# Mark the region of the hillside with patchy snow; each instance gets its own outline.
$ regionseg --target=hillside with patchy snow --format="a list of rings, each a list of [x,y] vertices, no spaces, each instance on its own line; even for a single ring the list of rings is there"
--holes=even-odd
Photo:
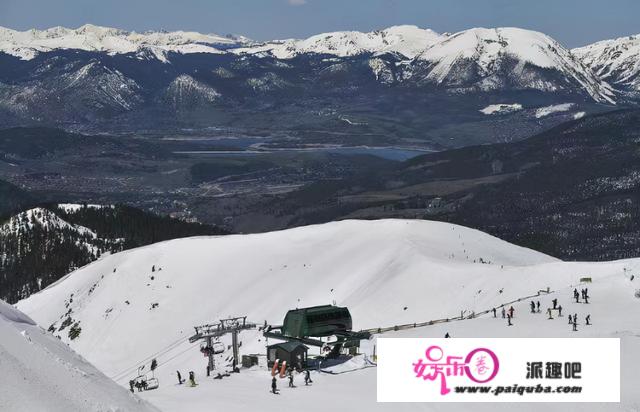
[[[378,221],[345,221],[262,234],[191,238],[166,242],[104,257],[17,305],[123,386],[134,377],[139,366],[147,366],[154,357],[158,362],[159,389],[141,395],[165,411],[188,407],[193,411],[216,409],[275,410],[292,403],[304,403],[306,410],[327,410],[325,400],[331,398],[333,410],[421,410],[424,405],[389,405],[375,403],[375,370],[357,359],[341,368],[355,372],[337,376],[314,372],[314,386],[282,390],[281,398],[268,394],[269,374],[264,365],[218,381],[204,376],[205,361],[196,344],[187,343],[195,325],[214,322],[229,315],[244,316],[257,323],[280,324],[287,309],[332,303],[349,307],[354,320],[354,329],[383,327],[477,313],[549,289],[552,294],[538,297],[545,306],[556,296],[568,313],[591,314],[594,325],[573,332],[562,318],[552,322],[541,315],[528,314],[528,301],[513,303],[516,309],[515,326],[508,329],[502,319],[493,319],[490,315],[383,335],[387,337],[420,336],[442,337],[446,331],[455,336],[531,337],[540,336],[621,337],[624,358],[622,404],[611,406],[610,410],[632,410],[640,405],[640,397],[632,389],[639,384],[631,369],[640,352],[639,328],[640,300],[633,295],[640,286],[630,275],[640,272],[640,260],[592,264],[563,262],[537,252],[511,245],[481,232],[445,223],[422,221],[386,220]],[[591,306],[571,304],[571,292],[582,276],[591,276]],[[241,332],[241,353],[264,353],[265,339],[256,331]],[[176,385],[175,370],[195,371],[200,387],[190,388]],[[82,331],[72,342],[62,324],[77,323]],[[229,350],[215,360],[223,373],[229,366]],[[363,353],[371,355],[376,337],[362,346]],[[499,410],[492,404],[478,410]],[[550,410],[565,410],[566,406],[551,406]],[[602,410],[588,405],[580,410]]]
[[[613,86],[637,95],[640,94],[640,35],[622,37],[617,39],[606,40],[582,47],[573,49],[572,53],[578,57],[584,65],[590,68],[599,76]]]
[[[8,412],[28,411],[33,412],[46,411],[75,412],[94,411],[98,412],[115,411],[155,411],[154,407],[129,393],[126,389],[119,386],[53,336],[39,327],[27,316],[0,300],[0,410]]]

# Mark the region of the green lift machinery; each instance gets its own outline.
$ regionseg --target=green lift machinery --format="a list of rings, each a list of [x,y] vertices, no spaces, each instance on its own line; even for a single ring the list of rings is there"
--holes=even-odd
[[[343,347],[359,346],[360,340],[369,339],[372,334],[364,331],[358,332],[352,330],[352,319],[348,308],[330,305],[321,305],[312,307],[290,310],[286,314],[282,325],[278,326],[268,325],[263,332],[264,337],[290,341],[298,341],[310,346],[329,347],[331,351],[328,356],[333,357],[338,355]],[[317,338],[335,337],[335,341],[325,342]]]

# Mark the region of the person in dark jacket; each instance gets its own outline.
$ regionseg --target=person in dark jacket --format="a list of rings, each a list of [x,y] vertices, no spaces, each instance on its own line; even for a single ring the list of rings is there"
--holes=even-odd
[[[134,384],[135,384],[134,380],[130,380],[129,382],[130,388],[130,390],[133,394],[134,392]]]
[[[497,316],[496,308],[495,307],[492,309],[493,313],[493,317],[496,318]]]
[[[307,370],[305,370],[305,375],[304,379],[305,383],[305,386],[308,386],[309,383],[313,383],[310,376],[310,372],[307,368]]]
[[[277,387],[277,383],[275,375],[272,379],[271,386],[271,390],[273,394],[279,394]]]
[[[293,369],[290,369],[289,372],[289,387],[291,388],[295,387],[294,384],[294,382]]]
[[[179,384],[183,384],[184,382],[179,371],[176,371],[178,380],[179,382]]]

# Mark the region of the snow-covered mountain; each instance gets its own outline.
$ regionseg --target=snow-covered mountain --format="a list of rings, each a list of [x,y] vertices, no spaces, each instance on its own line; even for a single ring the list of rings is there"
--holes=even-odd
[[[71,274],[54,285],[18,303],[18,307],[75,349],[109,376],[125,386],[139,367],[157,358],[160,389],[141,395],[163,410],[189,409],[193,411],[237,408],[240,399],[245,410],[280,410],[283,404],[303,404],[310,411],[326,410],[326,399],[331,399],[334,410],[399,410],[396,404],[377,404],[375,368],[366,368],[360,357],[341,367],[354,372],[336,375],[314,373],[314,386],[283,389],[280,398],[267,393],[270,374],[265,365],[249,369],[220,381],[204,377],[205,362],[197,346],[187,341],[195,325],[210,323],[230,315],[248,316],[251,322],[281,324],[284,314],[291,308],[333,303],[350,307],[355,329],[384,327],[477,313],[550,288],[552,294],[538,297],[544,308],[556,297],[568,313],[577,313],[580,319],[590,312],[594,327],[581,326],[574,333],[563,317],[550,322],[544,315],[528,314],[528,300],[514,303],[516,314],[513,328],[487,314],[470,319],[380,335],[362,344],[362,351],[370,356],[377,337],[441,337],[448,331],[455,337],[620,337],[622,341],[622,403],[606,406],[611,411],[635,410],[640,406],[639,382],[633,366],[640,358],[639,299],[633,295],[640,284],[630,276],[640,270],[640,259],[605,263],[566,263],[534,251],[512,245],[481,232],[450,224],[424,221],[384,220],[380,221],[345,221],[263,234],[192,238],[165,242],[109,256]],[[265,341],[258,330],[241,332],[241,354],[265,354]],[[581,276],[590,276],[590,306],[572,303],[571,295]],[[176,385],[175,371],[196,371],[197,389]],[[60,328],[64,323],[77,323],[82,331],[73,341]],[[477,410],[512,410],[512,405],[478,404]],[[223,372],[230,358],[227,350],[215,360]],[[405,404],[401,410],[423,410],[420,404]],[[602,405],[581,405],[580,410],[599,411]],[[565,411],[566,404],[547,405],[551,411]],[[523,409],[534,411],[538,407],[522,405]]]
[[[71,49],[119,54],[135,53],[145,49],[149,50],[159,59],[164,60],[167,52],[173,52],[186,54],[193,53],[222,53],[221,48],[240,45],[247,40],[216,35],[182,31],[170,32],[163,31],[138,33],[88,24],[75,29],[70,29],[62,27],[55,27],[44,30],[17,31],[0,27],[0,51],[25,59],[32,59],[40,52],[62,49]]]
[[[0,119],[12,126],[44,124],[95,132],[190,129],[227,126],[274,130],[273,124],[286,125],[288,133],[310,135],[303,130],[327,132],[334,140],[337,132],[343,134],[346,123],[339,119],[358,107],[360,136],[379,134],[394,139],[428,139],[431,149],[463,145],[468,136],[471,145],[496,141],[495,117],[483,116],[479,110],[490,105],[518,103],[526,110],[565,103],[576,103],[576,110],[592,113],[608,109],[625,94],[614,88],[570,51],[543,33],[514,28],[475,28],[452,34],[440,34],[414,26],[397,26],[370,32],[345,31],[319,34],[306,39],[254,42],[242,37],[226,37],[188,32],[156,32],[138,33],[89,25],[76,29],[56,28],[23,32],[0,28]],[[519,140],[527,130],[540,130],[557,124],[557,120],[529,121],[520,113],[502,113],[515,121],[504,139]],[[269,109],[268,126],[261,113]]]
[[[0,362],[2,373],[0,373],[0,409],[7,412],[30,411],[62,411],[67,412],[94,411],[98,412],[111,411],[156,411],[157,409],[120,387],[89,363],[49,333],[37,326],[33,320],[5,302],[0,301]]]
[[[33,208],[12,216],[0,224],[0,298],[12,303],[44,288],[69,272],[94,261],[104,255],[155,241],[161,238],[167,239],[176,237],[223,232],[213,227],[194,224],[168,218],[163,218],[140,210],[119,205],[113,206],[65,204]]]
[[[425,63],[425,71],[422,75],[424,81],[461,89],[472,88],[483,90],[513,89],[517,90],[530,89],[546,92],[556,92],[562,90],[583,89],[596,101],[612,103],[614,98],[613,90],[586,67],[563,46],[545,34],[533,31],[516,28],[498,28],[494,29],[474,28],[451,35],[437,42],[418,55],[416,61]]]
[[[423,29],[410,25],[404,25],[390,27],[383,30],[369,32],[345,31],[326,33],[315,35],[306,39],[300,40],[295,39],[269,42],[231,50],[239,54],[254,54],[271,55],[280,59],[289,59],[299,55],[308,53],[334,55],[340,57],[354,56],[361,54],[372,54],[397,53],[407,58],[412,58],[436,42],[445,37],[429,29]]]
[[[583,64],[591,68],[599,77],[608,82],[615,87],[636,94],[640,94],[640,35],[633,35],[610,40],[606,40],[582,47],[573,49],[571,53],[580,58]]]

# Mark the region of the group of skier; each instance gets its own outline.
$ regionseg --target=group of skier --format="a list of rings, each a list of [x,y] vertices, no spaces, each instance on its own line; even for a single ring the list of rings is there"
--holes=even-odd
[[[294,381],[294,371],[291,367],[287,372],[288,382],[288,387],[295,388]],[[279,391],[277,387],[277,379],[274,375],[271,382],[271,392],[274,394],[279,394]],[[314,383],[311,379],[310,372],[307,368],[304,371],[304,378],[305,386],[307,386],[311,383]]]
[[[589,297],[587,288],[581,289],[580,294],[577,289],[576,287],[574,290],[574,298],[576,301],[576,303],[580,303],[580,298],[582,298],[585,304],[586,304],[590,303],[588,301]]]
[[[512,317],[513,319],[515,309],[514,309],[512,305],[507,311],[503,305],[502,308],[501,314],[503,319],[506,318],[508,323],[508,326],[512,326]],[[497,315],[496,308],[492,308],[494,318],[498,316]]]
[[[190,371],[189,374],[189,386],[193,387],[197,386],[197,384],[195,380],[195,373],[192,371]],[[178,371],[176,371],[178,382],[180,385],[184,383],[185,381],[182,377],[181,373]]]
[[[507,310],[503,304],[501,311],[502,318],[507,320],[507,326],[513,326],[512,320],[514,315],[514,309],[511,305]],[[558,299],[554,298],[552,301],[552,307],[547,308],[548,319],[553,320],[553,311],[557,310],[559,317],[562,317],[562,306],[558,304]],[[589,299],[588,288],[583,288],[579,293],[577,289],[574,289],[574,298],[578,304],[581,298],[587,305]],[[530,300],[530,307],[531,313],[540,313],[540,301]],[[577,314],[573,315],[569,315],[569,324],[573,325],[573,330],[577,332]],[[590,321],[591,319],[589,313],[585,318],[585,325],[591,325]],[[492,310],[494,318],[497,318],[497,310],[494,306]]]

